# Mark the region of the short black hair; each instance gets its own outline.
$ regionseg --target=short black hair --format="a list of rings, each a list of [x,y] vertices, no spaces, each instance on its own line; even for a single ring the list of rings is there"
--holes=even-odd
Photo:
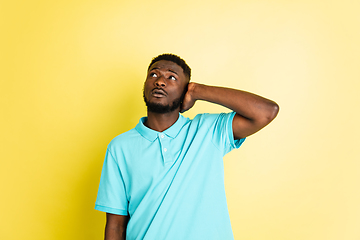
[[[156,62],[161,61],[159,60],[164,60],[173,62],[180,66],[182,68],[185,75],[190,81],[191,73],[191,69],[183,59],[176,55],[174,54],[167,53],[159,55],[158,56],[153,58],[148,68],[148,71],[152,65]]]

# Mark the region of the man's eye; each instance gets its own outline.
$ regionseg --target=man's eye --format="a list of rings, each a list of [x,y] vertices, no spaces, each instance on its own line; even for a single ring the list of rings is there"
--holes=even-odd
[[[176,79],[174,76],[170,76],[169,79],[173,80],[177,80]]]
[[[156,73],[152,73],[151,72],[150,77],[157,77],[157,74]]]

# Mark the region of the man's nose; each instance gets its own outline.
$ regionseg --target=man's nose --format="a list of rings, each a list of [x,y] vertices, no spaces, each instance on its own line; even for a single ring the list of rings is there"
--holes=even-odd
[[[166,84],[164,76],[160,76],[156,79],[155,84],[157,86],[162,86],[162,87],[166,86]]]

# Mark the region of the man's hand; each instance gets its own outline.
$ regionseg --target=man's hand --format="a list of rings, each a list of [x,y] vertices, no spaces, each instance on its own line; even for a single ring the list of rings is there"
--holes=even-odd
[[[192,83],[189,83],[187,87],[187,91],[184,98],[183,103],[182,101],[180,112],[182,113],[188,110],[194,106],[196,100],[194,96],[193,95],[193,91],[196,84],[191,82]]]

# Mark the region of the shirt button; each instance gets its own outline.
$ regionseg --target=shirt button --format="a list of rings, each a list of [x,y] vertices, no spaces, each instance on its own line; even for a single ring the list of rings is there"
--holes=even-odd
[[[164,135],[162,133],[161,138],[164,138]]]
[[[166,148],[163,149],[165,153],[167,150],[167,148]]]

